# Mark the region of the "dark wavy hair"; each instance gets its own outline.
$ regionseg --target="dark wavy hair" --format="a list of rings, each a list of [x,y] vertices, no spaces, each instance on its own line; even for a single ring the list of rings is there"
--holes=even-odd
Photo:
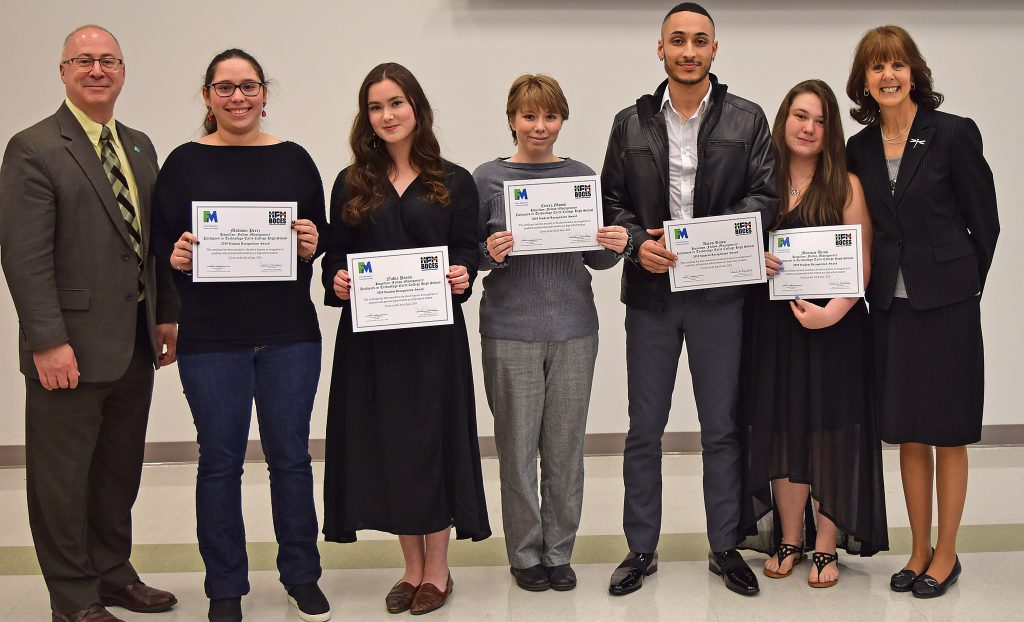
[[[838,102],[831,88],[822,80],[812,79],[801,82],[792,88],[781,103],[772,128],[772,146],[778,167],[777,186],[782,205],[772,229],[777,228],[786,212],[786,202],[790,195],[788,172],[791,158],[786,143],[785,129],[792,105],[797,96],[806,93],[816,95],[822,103],[824,128],[823,148],[819,155],[811,181],[804,196],[795,209],[798,221],[811,226],[839,225],[843,223],[843,211],[847,201],[850,183],[847,170],[845,154],[845,143]]]
[[[226,60],[237,58],[247,61],[253,68],[263,86],[264,102],[268,94],[267,89],[268,82],[265,77],[264,71],[261,65],[252,55],[241,49],[231,48],[216,55],[209,64],[205,74],[202,89],[204,95],[209,96],[209,86],[214,78],[217,65]],[[207,135],[217,132],[217,124],[216,119],[208,110],[203,122],[203,131]]]
[[[348,199],[343,208],[342,219],[348,225],[358,225],[385,201],[390,183],[389,175],[395,167],[387,149],[373,130],[369,120],[368,93],[370,86],[389,79],[397,84],[413,109],[416,125],[413,131],[410,163],[428,189],[427,199],[446,208],[450,202],[449,192],[444,183],[446,176],[438,142],[433,131],[433,112],[422,88],[412,73],[400,64],[389,62],[374,67],[364,79],[358,93],[358,112],[354,120],[350,134],[350,143],[353,159],[345,180]]]
[[[944,102],[944,95],[933,90],[932,73],[918,47],[906,30],[897,25],[883,25],[870,30],[865,33],[858,44],[852,63],[845,92],[854,105],[850,112],[852,118],[863,125],[873,125],[879,122],[879,105],[866,91],[866,71],[872,63],[900,60],[908,64],[911,70],[912,78],[910,97],[917,105],[929,109],[936,109]]]

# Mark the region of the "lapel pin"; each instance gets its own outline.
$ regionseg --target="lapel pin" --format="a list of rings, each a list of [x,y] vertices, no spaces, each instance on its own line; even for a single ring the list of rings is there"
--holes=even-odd
[[[134,146],[132,150],[136,153],[141,153],[141,149],[137,146]]]
[[[918,145],[923,145],[927,142],[923,139],[919,139],[915,138],[916,139],[910,139],[910,141],[914,146],[915,150]]]

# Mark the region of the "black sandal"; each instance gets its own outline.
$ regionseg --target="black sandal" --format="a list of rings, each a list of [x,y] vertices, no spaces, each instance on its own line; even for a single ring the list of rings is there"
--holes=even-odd
[[[794,567],[806,559],[806,555],[803,552],[803,545],[799,546],[783,542],[779,546],[775,555],[777,558],[780,570],[785,559],[793,555],[799,555],[791,566],[790,570],[784,573],[773,571],[765,567],[763,571],[764,575],[770,578],[784,578],[790,575]]]
[[[827,553],[815,551],[812,556],[812,560],[817,568],[819,580],[822,571],[827,565],[834,562],[838,565],[839,552],[833,553]],[[821,582],[813,582],[808,578],[808,585],[813,588],[828,588],[834,586],[838,581],[838,579]]]

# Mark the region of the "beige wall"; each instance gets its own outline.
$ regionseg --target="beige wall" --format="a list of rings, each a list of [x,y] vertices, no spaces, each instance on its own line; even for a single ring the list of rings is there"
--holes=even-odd
[[[75,25],[97,21],[115,32],[123,44],[128,78],[118,106],[117,118],[150,134],[160,155],[196,136],[203,112],[198,90],[207,61],[225,47],[242,46],[260,59],[273,81],[267,131],[304,145],[316,160],[328,190],[349,157],[345,139],[354,113],[356,91],[363,76],[374,64],[391,59],[407,65],[420,79],[435,109],[444,155],[471,170],[483,161],[512,152],[502,113],[508,84],[522,72],[549,72],[563,84],[572,111],[555,151],[600,168],[612,116],[664,79],[654,51],[661,17],[673,2],[592,0],[435,0],[375,2],[338,1],[217,3],[188,0],[161,3],[113,0],[102,6],[40,0],[4,3],[0,13],[0,40],[5,72],[0,142],[55,110],[64,95],[56,68],[62,37]],[[788,87],[811,76],[827,80],[841,95],[853,48],[863,30],[887,21],[908,27],[927,56],[939,90],[948,95],[944,110],[974,117],[985,138],[986,153],[996,176],[1004,232],[983,303],[987,348],[987,424],[1024,424],[1012,393],[1018,381],[1015,352],[1024,348],[1024,333],[1016,322],[1021,300],[1013,253],[1024,245],[1018,199],[1024,192],[1019,147],[1024,141],[1018,116],[1024,93],[1018,64],[1024,56],[1024,11],[1016,0],[979,0],[966,10],[940,8],[953,3],[912,0],[810,1],[715,0],[705,3],[717,20],[720,49],[713,70],[736,93],[762,104],[771,119]],[[588,430],[595,433],[625,431],[623,306],[617,301],[619,268],[595,276],[594,285],[602,325],[601,348]],[[0,288],[0,446],[23,444],[23,380],[17,369],[15,313],[4,283]],[[195,435],[174,367],[159,372],[149,435],[151,441],[189,441]],[[338,310],[320,309],[325,348],[324,373],[314,415],[313,437],[323,437],[328,381]],[[686,372],[680,375],[670,431],[692,431],[698,429]],[[491,422],[477,374],[480,434],[491,435]],[[476,344],[476,298],[466,305],[472,343]],[[315,301],[323,296],[319,283],[312,284]],[[857,128],[847,119],[847,133]]]

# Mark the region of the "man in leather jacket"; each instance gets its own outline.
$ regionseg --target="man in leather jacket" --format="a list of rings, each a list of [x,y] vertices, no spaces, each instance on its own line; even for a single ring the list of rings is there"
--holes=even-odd
[[[631,553],[613,573],[609,591],[619,596],[640,589],[644,577],[656,571],[662,507],[661,440],[667,422],[684,336],[701,432],[710,570],[722,576],[728,589],[746,595],[758,593],[757,579],[738,553],[742,465],[737,410],[743,290],[738,286],[670,293],[668,274],[678,258],[664,246],[662,222],[668,220],[760,211],[764,227],[773,222],[778,202],[768,120],[759,106],[732,94],[708,71],[718,49],[712,18],[702,6],[687,2],[674,7],[664,19],[657,53],[669,78],[651,95],[645,95],[615,117],[602,173],[605,224],[625,226],[631,236],[623,269],[621,299],[626,306],[627,368],[630,427],[625,444],[623,473],[625,492],[623,527]]]

